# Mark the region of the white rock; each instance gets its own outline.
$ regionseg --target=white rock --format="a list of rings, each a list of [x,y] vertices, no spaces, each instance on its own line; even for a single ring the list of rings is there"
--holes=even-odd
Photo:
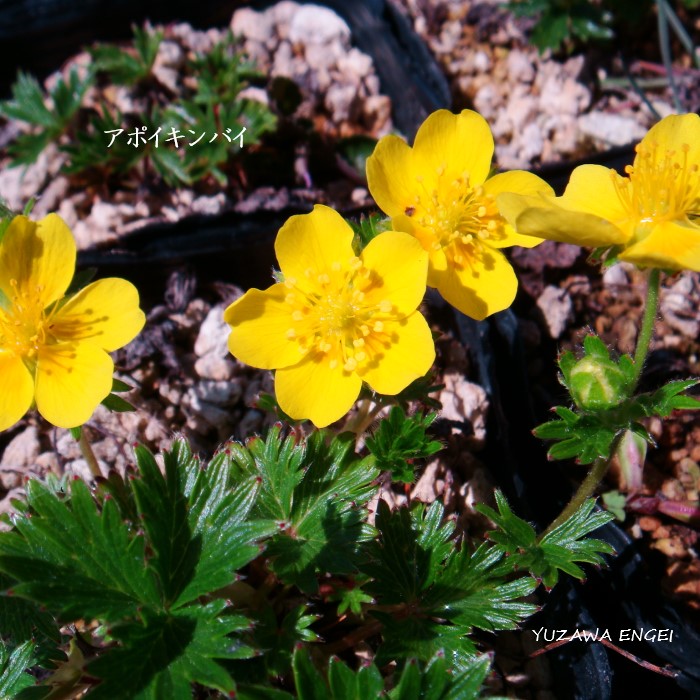
[[[440,393],[439,400],[442,404],[441,418],[462,422],[467,420],[471,423],[474,433],[474,438],[479,444],[486,438],[486,417],[488,409],[488,400],[485,390],[477,384],[468,381],[459,373],[449,372],[444,375],[443,380],[445,387]],[[455,427],[452,432],[460,432]]]
[[[344,46],[349,47],[351,34],[350,30],[346,22],[329,8],[313,4],[303,4],[292,17],[289,29],[289,40],[293,43],[309,44],[314,43],[325,44],[338,39]]]
[[[627,273],[627,263],[617,263],[604,270],[602,277],[603,285],[606,287],[613,287],[628,286],[630,283],[630,279]]]
[[[636,118],[596,111],[592,111],[578,117],[578,126],[583,134],[609,145],[620,146],[639,141],[645,136],[646,130]]]
[[[700,289],[695,276],[689,273],[683,273],[670,289],[662,290],[660,308],[662,318],[670,326],[688,338],[695,339],[700,331],[700,322],[698,315],[697,299],[700,294]]]
[[[228,352],[227,344],[227,340],[230,328],[223,318],[224,308],[222,304],[213,306],[202,323],[198,336],[195,342],[194,349],[196,355],[200,357],[211,352],[215,352],[221,356]]]
[[[356,88],[352,85],[342,85],[334,84],[329,87],[325,97],[324,104],[330,113],[335,122],[347,121],[354,116],[359,104]]]
[[[199,358],[195,363],[195,370],[200,378],[222,381],[230,379],[233,375],[235,363],[229,352],[227,343],[230,332],[230,328],[223,319],[223,305],[218,305],[211,309],[202,323],[194,348],[195,353]]]
[[[299,4],[288,0],[283,0],[271,6],[266,12],[270,17],[276,28],[276,32],[280,39],[287,39],[289,35],[289,29],[293,18],[299,9]]]
[[[541,128],[537,122],[533,121],[522,128],[520,141],[521,147],[519,155],[524,161],[529,161],[541,155],[544,145],[544,139]]]
[[[36,426],[30,426],[14,437],[7,445],[0,460],[0,467],[5,468],[9,467],[14,468],[18,468],[34,466],[36,460],[40,453],[40,445]]]
[[[529,56],[523,51],[516,49],[512,49],[509,53],[506,61],[506,65],[508,74],[508,78],[511,84],[520,83],[532,83],[536,74],[535,67]]]
[[[355,48],[351,48],[350,50],[339,57],[337,63],[338,70],[350,81],[358,84],[373,71],[373,65],[371,57],[361,52]]]
[[[234,36],[241,36],[261,43],[265,43],[274,36],[274,28],[272,18],[266,13],[262,12],[258,12],[252,9],[244,7],[235,11],[231,19],[230,28]]]
[[[566,292],[553,285],[547,285],[536,302],[544,317],[550,336],[555,339],[560,337],[572,317],[573,311],[573,303],[570,295]]]

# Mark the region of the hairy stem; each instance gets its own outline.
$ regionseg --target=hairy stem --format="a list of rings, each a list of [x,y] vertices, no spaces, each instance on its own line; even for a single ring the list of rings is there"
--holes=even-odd
[[[552,523],[538,537],[538,541],[555,529],[573,515],[582,505],[589,498],[593,495],[597,487],[604,477],[617,451],[625,431],[620,431],[611,443],[609,455],[605,458],[596,459],[587,475],[567,505]],[[642,370],[647,357],[653,333],[658,307],[660,280],[660,273],[658,269],[650,269],[648,273],[646,301],[645,308],[634,357],[635,374],[633,383],[628,392],[632,394],[638,385]]]
[[[641,327],[638,336],[634,359],[635,367],[635,377],[633,386],[630,389],[630,394],[636,389],[649,349],[654,329],[658,307],[660,282],[660,270],[653,268],[648,271],[646,303]]]
[[[102,478],[102,474],[92,447],[87,439],[85,426],[82,426],[80,432],[80,437],[78,442],[82,455],[86,461],[92,475],[96,478]]]
[[[341,432],[345,432],[349,431],[355,433],[358,437],[370,426],[383,407],[380,402],[373,406],[373,402],[369,399],[364,399],[359,402],[356,414],[344,424]]]
[[[610,454],[607,458],[599,458],[594,461],[592,466],[586,477],[577,490],[569,502],[561,512],[549,526],[538,536],[537,541],[541,541],[543,537],[551,532],[571,517],[582,506],[585,501],[593,495],[597,487],[604,477],[608,469],[617,450],[625,431],[621,431],[615,437],[611,445]]]

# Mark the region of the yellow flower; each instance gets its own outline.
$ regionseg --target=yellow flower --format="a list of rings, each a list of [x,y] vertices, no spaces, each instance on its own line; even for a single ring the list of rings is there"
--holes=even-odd
[[[0,431],[10,427],[28,411],[34,402],[41,415],[52,424],[65,428],[80,426],[89,418],[96,407],[111,391],[113,363],[108,353],[128,343],[143,328],[145,316],[138,306],[138,294],[134,286],[122,279],[104,279],[92,283],[72,297],[64,296],[73,276],[76,257],[76,246],[70,230],[57,215],[51,214],[36,223],[21,215],[13,219],[0,243]]]
[[[652,127],[636,148],[634,164],[626,168],[627,177],[620,176],[616,171],[597,165],[581,165],[574,170],[564,194],[560,197],[523,197],[512,194],[503,194],[498,198],[499,207],[521,233],[589,247],[619,247],[619,258],[642,266],[700,271],[700,117],[694,114],[668,116]]]
[[[340,215],[328,207],[317,205],[310,214],[293,216],[282,227],[274,245],[284,280],[263,291],[253,288],[226,309],[224,319],[233,327],[228,342],[231,353],[246,363],[262,369],[276,369],[275,390],[280,407],[294,419],[308,418],[318,427],[323,427],[342,417],[357,399],[363,381],[380,394],[395,395],[429,370],[436,354],[429,326],[417,309],[424,295],[428,257],[413,237],[389,230],[374,238],[357,258],[352,249],[353,231]]]
[[[447,301],[465,314],[480,320],[511,305],[517,290],[517,280],[511,265],[500,249],[514,245],[532,247],[541,242],[531,237],[521,236],[502,218],[496,204],[496,196],[503,192],[519,192],[533,195],[540,191],[551,192],[551,188],[537,176],[523,171],[513,171],[488,178],[494,149],[494,141],[487,122],[476,112],[465,110],[457,115],[440,109],[428,117],[418,130],[413,148],[393,134],[382,138],[367,162],[367,176],[370,191],[378,206],[391,217],[394,229],[410,233],[416,237],[430,256],[428,285],[437,288]]]

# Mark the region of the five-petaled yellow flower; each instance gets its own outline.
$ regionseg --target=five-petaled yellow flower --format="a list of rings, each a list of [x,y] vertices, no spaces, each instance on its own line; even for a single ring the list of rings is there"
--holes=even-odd
[[[519,235],[501,215],[496,204],[496,196],[503,192],[517,192],[533,195],[540,191],[552,192],[551,188],[537,176],[523,171],[511,171],[488,178],[494,149],[494,141],[487,122],[475,111],[465,110],[457,115],[445,110],[439,110],[429,116],[419,129],[412,149],[403,139],[393,135],[382,138],[367,162],[367,176],[370,191],[378,206],[391,217],[393,229],[410,233],[416,237],[430,256],[428,285],[437,288],[447,301],[465,314],[480,320],[511,305],[517,290],[517,280],[511,265],[500,249],[514,245],[532,247],[540,241],[531,237]]]
[[[134,338],[144,325],[145,317],[139,306],[138,294],[133,285],[123,279],[103,279],[92,283],[73,296],[64,297],[75,271],[76,246],[69,228],[57,215],[51,214],[36,223],[21,215],[13,219],[0,243],[0,431],[10,427],[28,411],[34,402],[40,414],[52,424],[65,428],[78,427],[86,421],[100,402],[110,393],[114,366],[108,352],[121,347]]]
[[[668,116],[652,127],[636,148],[634,164],[626,168],[627,177],[620,176],[616,171],[599,165],[581,165],[574,170],[564,194],[560,197],[523,197],[512,194],[500,195],[498,202],[502,210],[521,233],[584,246],[609,248],[616,247],[620,259],[642,266],[700,271],[700,118],[695,114]]]
[[[436,356],[430,328],[417,309],[424,295],[428,262],[426,254],[414,237],[390,230],[375,237],[357,257],[352,250],[353,231],[340,215],[328,207],[317,205],[311,213],[291,217],[279,232],[274,247],[284,281],[263,290],[252,289],[226,309],[224,319],[233,327],[228,342],[231,353],[246,363],[262,369],[276,369],[275,390],[280,407],[294,419],[308,418],[318,427],[323,427],[344,416],[358,397],[363,381],[380,394],[395,395],[428,371]]]

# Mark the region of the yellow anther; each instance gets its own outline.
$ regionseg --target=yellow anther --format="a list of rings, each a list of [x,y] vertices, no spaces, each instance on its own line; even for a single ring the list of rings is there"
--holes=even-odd
[[[360,331],[364,337],[368,336],[370,331],[369,327],[365,324],[364,324],[360,326]]]
[[[355,358],[354,358],[357,362],[361,362],[365,360],[366,358],[366,354],[364,351],[360,351],[355,354]]]
[[[365,342],[364,338],[358,338],[354,340],[353,341],[353,346],[356,348],[360,348],[364,346]]]
[[[374,332],[379,333],[383,332],[384,328],[384,325],[382,321],[377,321],[373,324],[373,328]]]
[[[331,264],[331,270],[335,272],[339,272],[342,268],[341,264],[336,261]]]
[[[324,353],[328,352],[332,349],[332,345],[326,341],[322,340],[319,344],[319,350]]]
[[[477,215],[480,219],[486,216],[487,211],[486,206],[482,205],[478,207],[477,211]]]
[[[331,361],[330,359],[329,366],[331,370],[337,369],[338,363],[337,359],[332,359]]]
[[[296,294],[295,294],[291,292],[285,296],[285,302],[288,304],[292,305],[295,303],[296,299]]]
[[[351,358],[348,358],[344,365],[344,370],[348,372],[354,371],[357,367],[357,362],[353,357],[349,357]]]
[[[390,313],[392,309],[392,305],[391,301],[387,300],[382,300],[379,304],[379,310],[383,313]]]
[[[296,333],[295,329],[291,328],[290,328],[286,331],[285,335],[287,339],[292,340],[296,338]]]
[[[299,321],[303,320],[304,316],[303,312],[299,310],[297,310],[292,313],[292,319],[295,321]]]
[[[330,283],[330,278],[328,274],[327,273],[323,273],[319,275],[318,275],[317,279],[318,283],[322,285],[326,285]]]

